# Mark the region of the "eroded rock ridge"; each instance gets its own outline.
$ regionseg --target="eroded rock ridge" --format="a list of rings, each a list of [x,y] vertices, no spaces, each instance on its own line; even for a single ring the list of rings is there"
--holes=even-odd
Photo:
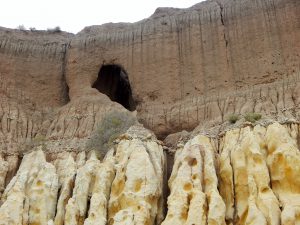
[[[25,155],[16,173],[7,185],[3,182],[0,183],[3,193],[1,198],[0,215],[0,224],[6,225],[33,224],[67,224],[71,225],[114,224],[166,225],[171,224],[250,224],[254,225],[269,224],[299,224],[300,205],[299,172],[300,156],[298,142],[299,141],[299,124],[282,125],[274,123],[266,127],[259,125],[246,127],[227,131],[221,139],[214,139],[201,134],[194,136],[184,145],[178,145],[169,182],[170,192],[168,196],[165,188],[166,174],[166,159],[161,142],[145,129],[140,127],[132,127],[127,134],[122,135],[113,149],[100,161],[96,152],[74,154],[70,153],[60,153],[48,160],[41,148]],[[0,182],[5,181],[9,173],[8,161],[2,157],[0,163]]]
[[[159,8],[150,18],[134,23],[109,24],[87,27],[75,35],[62,32],[28,31],[0,28],[0,225],[167,225],[265,225],[300,225],[300,157],[299,153],[300,53],[300,0],[207,0],[187,9]],[[115,140],[102,160],[102,148],[88,149],[87,144],[103,119],[115,111],[128,113],[137,118],[140,124],[133,126]],[[260,121],[245,122],[246,114],[263,116]],[[124,99],[117,87],[126,87],[131,102]],[[121,102],[134,106],[129,113]],[[110,79],[114,72],[118,70],[117,79]],[[118,104],[110,99],[121,99]],[[164,142],[158,140],[167,137]]]

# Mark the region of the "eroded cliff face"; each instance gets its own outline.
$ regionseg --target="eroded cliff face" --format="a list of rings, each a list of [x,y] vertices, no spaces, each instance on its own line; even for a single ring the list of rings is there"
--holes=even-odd
[[[66,83],[64,80],[66,59],[66,53],[69,46],[70,38],[74,35],[63,32],[55,32],[37,31],[33,32],[0,28],[0,62],[1,96],[9,98],[12,103],[13,100],[29,107],[39,106],[37,108],[61,106],[67,102]]]
[[[11,117],[7,122],[19,135],[13,139],[35,136],[52,132],[48,126],[56,119],[64,120],[64,126],[58,130],[74,133],[79,130],[82,123],[81,118],[91,114],[90,108],[100,108],[109,112],[111,107],[104,109],[106,104],[111,104],[108,98],[92,87],[97,77],[102,65],[113,64],[120,65],[127,72],[137,109],[137,115],[141,123],[161,137],[184,129],[191,130],[204,121],[215,124],[224,122],[229,114],[256,111],[275,119],[279,116],[299,120],[299,59],[300,45],[299,16],[300,4],[298,0],[261,0],[257,1],[209,0],[187,9],[160,8],[150,18],[134,23],[107,24],[99,26],[87,27],[76,35],[62,33],[19,31],[0,28],[0,44],[1,114],[4,118]],[[63,116],[67,110],[79,110],[78,124],[67,128],[69,118]],[[3,135],[11,131],[2,125]],[[13,124],[20,120],[22,121],[20,127]],[[60,108],[71,100],[70,104],[60,109]],[[85,101],[92,103],[86,107]],[[113,107],[121,107],[116,102]],[[17,148],[6,145],[5,148]],[[85,131],[86,137],[91,133]]]
[[[282,125],[274,123],[266,127],[260,125],[243,127],[227,131],[221,139],[212,138],[199,134],[191,138],[185,145],[179,144],[176,151],[172,173],[168,181],[170,190],[168,197],[164,184],[167,179],[166,172],[166,158],[161,143],[149,132],[140,126],[131,127],[126,134],[121,136],[102,161],[98,157],[96,152],[74,154],[66,152],[47,159],[46,155],[40,148],[25,155],[15,175],[7,185],[0,183],[3,193],[1,198],[0,215],[0,224],[6,225],[53,224],[57,225],[128,224],[152,225],[185,224],[221,224],[249,224],[253,225],[272,224],[298,224],[300,216],[300,188],[299,172],[300,156],[298,143],[300,128],[298,124]],[[9,171],[8,162],[5,157],[1,159],[0,181],[6,180]]]
[[[39,149],[27,154],[23,158],[17,173],[6,187],[1,199],[0,216],[0,224],[57,224],[75,225],[86,224],[149,224],[160,223],[164,216],[163,184],[165,159],[162,146],[151,133],[141,127],[132,127],[129,133],[120,137],[119,142],[106,156],[102,162],[97,158],[97,154],[92,151],[88,157],[84,152],[76,154],[66,152],[57,155],[47,162],[45,153]],[[8,162],[1,158],[1,181],[6,179],[8,168]],[[0,182],[2,189],[6,186]]]
[[[299,63],[300,44],[299,19],[300,4],[298,0],[261,0],[257,1],[247,0],[238,1],[226,0],[212,0],[200,3],[188,9],[180,10],[165,8],[158,9],[150,18],[133,24],[108,24],[101,26],[88,27],[76,35],[72,42],[72,47],[69,52],[67,71],[67,77],[70,82],[70,98],[76,98],[83,93],[89,93],[88,88],[79,90],[83,85],[91,86],[96,77],[102,64],[116,63],[123,66],[128,73],[133,92],[133,96],[137,103],[138,116],[141,122],[160,136],[184,129],[191,130],[197,126],[201,121],[223,122],[230,113],[243,113],[251,110],[265,112],[270,116],[280,115],[288,109],[298,109],[298,105],[292,99],[298,99]],[[298,115],[292,115],[298,119]]]
[[[300,224],[299,131],[299,122],[300,85],[299,80],[300,0],[210,0],[186,9],[160,8],[149,18],[132,24],[110,24],[88,27],[76,35],[59,32],[33,31],[22,31],[0,28],[0,225],[52,225],[90,225],[94,224],[143,225],[209,224],[236,225],[244,224],[289,225]],[[118,66],[124,74],[118,74],[130,84],[137,111],[131,112],[146,128],[141,125],[133,126],[116,140],[112,148],[102,160],[99,153],[102,149],[88,149],[86,144],[102,119],[114,111],[127,111],[124,107],[92,87],[103,65]],[[250,112],[256,112],[262,114],[262,120],[252,124],[241,119],[234,126],[228,122],[228,115],[232,114],[242,116]],[[164,143],[155,137],[162,139],[169,134]]]

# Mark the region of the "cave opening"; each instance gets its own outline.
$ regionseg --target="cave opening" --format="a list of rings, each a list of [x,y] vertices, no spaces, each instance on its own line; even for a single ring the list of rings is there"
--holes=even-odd
[[[112,64],[110,65],[103,65],[99,71],[97,79],[94,83],[92,87],[97,89],[100,92],[106,95],[113,101],[117,102],[123,106],[130,111],[134,111],[136,108],[136,106],[132,96],[132,92],[128,76],[125,70],[119,65]]]

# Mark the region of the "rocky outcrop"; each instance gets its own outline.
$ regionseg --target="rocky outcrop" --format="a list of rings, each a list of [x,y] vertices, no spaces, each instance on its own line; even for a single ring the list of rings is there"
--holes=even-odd
[[[172,174],[169,180],[169,186],[171,190],[171,194],[168,198],[168,213],[163,225],[179,224],[216,224],[225,225],[225,205],[218,191],[218,182],[215,164],[215,151],[210,142],[210,139],[200,134],[188,142],[184,147],[176,153],[175,161]]]
[[[72,225],[79,224],[89,225],[94,224],[106,224],[107,220],[108,202],[110,198],[111,187],[113,182],[115,178],[115,159],[112,155],[108,155],[105,159],[103,163],[100,162],[95,154],[92,154],[89,160],[87,160],[85,164],[77,170],[77,172],[73,194],[72,198],[69,199],[66,206],[66,211],[65,218],[61,217],[62,220],[55,220],[55,224],[68,224]]]
[[[300,99],[299,78],[300,0],[209,0],[186,9],[159,8],[150,18],[134,23],[108,24],[88,27],[76,35],[61,32],[23,31],[0,28],[0,225],[40,224],[45,225],[125,225],[177,225],[215,224],[224,225],[285,225],[300,224],[300,193],[299,166],[300,120],[299,107]],[[100,156],[103,149],[88,149],[87,143],[104,117],[114,111],[127,111],[124,107],[93,87],[96,80],[101,83],[99,76],[101,66],[110,64],[117,65],[128,90],[130,82],[136,111],[132,112],[146,128],[137,125],[132,127],[115,141],[103,160]],[[243,116],[252,111],[262,114],[262,120],[254,123],[246,122]],[[230,124],[227,117],[232,114],[241,118],[234,124]],[[170,134],[162,144],[149,130],[153,131],[160,139]]]
[[[164,165],[165,161],[162,148],[158,143],[147,139],[143,142],[135,138],[132,140],[122,140],[118,145],[116,152],[116,159],[118,163],[116,166],[116,175],[112,184],[108,210],[109,216],[108,224],[159,224],[165,215],[161,215],[163,205],[162,202]]]
[[[10,225],[29,224],[81,225],[104,224],[160,224],[164,216],[163,181],[165,160],[162,147],[152,134],[143,128],[139,127],[132,127],[128,134],[122,136],[115,148],[110,151],[102,162],[98,159],[96,152],[91,152],[89,159],[85,161],[83,154],[79,153],[76,161],[73,154],[65,152],[58,155],[48,163],[42,148],[25,155],[17,173],[6,187],[1,199],[0,212],[0,224]],[[5,180],[8,169],[8,162],[2,160],[0,181]]]
[[[253,111],[261,112],[275,119],[278,115],[299,120],[298,110],[299,62],[299,15],[300,3],[296,0],[261,0],[257,1],[209,0],[195,5],[187,9],[159,8],[150,18],[134,23],[107,24],[99,26],[87,27],[76,35],[68,34],[63,32],[21,31],[0,28],[0,83],[1,94],[9,99],[9,103],[17,102],[25,113],[24,118],[29,118],[32,113],[40,113],[47,117],[59,118],[63,116],[55,109],[69,102],[90,100],[97,105],[104,106],[97,101],[106,102],[105,96],[92,87],[103,64],[118,64],[128,73],[134,100],[137,106],[137,116],[141,122],[161,137],[171,133],[193,129],[202,121],[217,123],[224,122],[229,114]],[[7,111],[7,107],[0,105]],[[83,114],[90,112],[86,110]]]
[[[54,166],[46,161],[44,154],[41,150],[26,155],[23,159],[17,174],[11,181],[6,188],[1,200],[3,203],[0,209],[0,224],[45,224],[54,217],[55,213],[58,188],[58,177]]]
[[[17,173],[6,187],[1,199],[0,214],[0,224],[6,225],[21,224],[89,225],[96,224],[150,224],[154,225],[183,224],[249,224],[253,225],[270,224],[299,224],[300,191],[299,186],[298,171],[300,156],[298,144],[299,136],[299,124],[282,125],[274,123],[265,127],[260,125],[238,128],[227,131],[224,136],[218,139],[199,134],[190,139],[185,145],[178,145],[169,182],[170,193],[167,199],[164,187],[166,162],[161,144],[145,129],[137,126],[133,127],[118,139],[114,148],[109,151],[101,163],[96,152],[91,152],[85,161],[85,154],[60,153],[46,162],[45,153],[40,149],[25,155]],[[8,169],[8,162],[2,159],[2,170],[0,180],[5,180]]]
[[[291,137],[282,127],[276,124],[267,129],[266,135],[267,145],[268,151],[267,162],[271,176],[271,180],[272,188],[275,194],[279,198],[280,206],[283,208],[281,216],[281,224],[296,224],[300,222],[299,217],[300,213],[299,209],[300,205],[299,192],[299,167],[300,155],[296,140],[291,138]],[[293,132],[300,132],[294,129],[290,130]]]
[[[195,137],[182,148],[176,151],[175,162],[169,184],[171,191],[168,201],[168,214],[163,224],[265,224],[298,224],[298,216],[299,199],[297,167],[300,156],[297,141],[299,130],[298,125],[293,125],[287,128],[275,122],[266,128],[258,125],[253,128],[249,127],[228,131],[219,143],[218,148],[214,147],[213,141],[206,137],[201,135]]]

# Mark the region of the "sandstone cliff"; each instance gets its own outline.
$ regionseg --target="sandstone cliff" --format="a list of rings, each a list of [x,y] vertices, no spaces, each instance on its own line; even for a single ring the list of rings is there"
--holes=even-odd
[[[251,110],[267,112],[271,114],[281,114],[281,110],[299,107],[291,99],[299,99],[294,92],[297,87],[299,76],[299,58],[300,46],[299,17],[300,3],[296,0],[261,0],[257,1],[247,0],[238,1],[224,0],[213,0],[200,3],[188,9],[180,10],[159,8],[154,15],[147,19],[133,24],[110,24],[86,28],[73,39],[69,54],[67,78],[70,82],[70,99],[87,92],[78,88],[83,86],[82,81],[87,87],[91,85],[103,63],[114,63],[122,65],[128,72],[133,91],[134,99],[138,102],[137,109],[140,120],[158,135],[163,135],[184,129],[190,130],[197,126],[200,121],[224,121],[227,115],[234,112],[239,113]]]
[[[166,178],[166,161],[161,144],[154,136],[142,127],[131,127],[127,134],[120,137],[118,143],[106,156],[101,163],[94,151],[87,156],[84,152],[77,154],[64,152],[48,160],[44,152],[38,149],[24,156],[18,171],[6,187],[2,182],[0,187],[5,188],[1,200],[0,215],[0,224],[6,225],[33,224],[68,224],[72,225],[111,224],[160,224],[164,225],[171,224],[250,224],[254,225],[269,224],[282,224],[286,225],[299,223],[300,207],[299,170],[300,156],[298,144],[300,128],[298,124],[284,125],[274,123],[266,127],[259,125],[230,130],[220,139],[212,138],[199,134],[192,138],[184,145],[178,145],[169,182],[170,193],[167,197],[164,185]],[[9,173],[8,161],[5,157],[1,159],[0,181],[5,180]],[[165,213],[165,203],[167,199],[167,209]]]
[[[18,31],[0,28],[0,61],[1,93],[9,97],[11,105],[13,99],[27,105],[47,116],[52,109],[68,103],[70,98],[72,102],[88,98],[93,102],[104,101],[106,97],[92,87],[102,65],[109,64],[116,64],[121,66],[127,71],[130,82],[139,120],[161,137],[183,129],[192,130],[202,121],[210,122],[214,124],[225,121],[228,114],[235,113],[243,113],[254,110],[275,118],[281,116],[298,119],[299,59],[300,45],[299,17],[300,3],[296,0],[259,0],[254,2],[250,0],[237,1],[231,0],[210,0],[196,5],[188,9],[159,8],[150,18],[132,24],[124,23],[87,27],[76,35],[61,33]],[[32,111],[24,113],[29,121]],[[88,112],[79,106],[78,110]],[[2,107],[8,112],[7,106]],[[96,96],[96,100],[91,100]]]
[[[209,0],[187,9],[159,8],[150,18],[134,23],[109,24],[87,27],[75,35],[62,32],[24,31],[0,28],[0,225],[27,225],[31,224],[52,225],[133,224],[144,225],[195,224],[224,225],[289,225],[300,224],[299,136],[300,70],[300,0]],[[133,126],[117,139],[104,158],[100,157],[101,148],[88,149],[87,144],[103,118],[115,111],[126,112],[126,107],[109,95],[117,90],[120,81],[111,80],[106,83],[100,79],[102,69],[106,66],[116,68],[119,76],[135,104],[131,114],[137,117],[140,124]],[[256,112],[263,116],[260,121],[251,123],[244,120],[244,114]],[[234,125],[227,119],[231,114],[240,118]]]

